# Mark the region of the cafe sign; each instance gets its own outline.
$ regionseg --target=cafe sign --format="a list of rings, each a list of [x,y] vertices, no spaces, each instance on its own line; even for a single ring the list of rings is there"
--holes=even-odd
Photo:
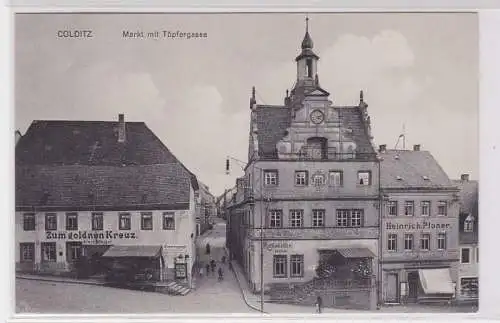
[[[403,223],[405,224],[398,223],[386,222],[386,230],[419,230],[440,229],[438,230],[449,229],[452,225],[448,223],[433,223],[429,221],[421,221],[423,222],[409,223]]]
[[[113,232],[111,229],[106,231],[60,231],[56,232],[52,231],[45,231],[46,240],[63,240],[81,242],[87,244],[112,244],[113,241],[120,240],[129,240],[138,239],[138,238],[135,232]]]

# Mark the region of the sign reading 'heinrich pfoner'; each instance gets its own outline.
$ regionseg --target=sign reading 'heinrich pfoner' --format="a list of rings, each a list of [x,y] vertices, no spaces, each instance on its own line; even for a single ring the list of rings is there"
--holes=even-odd
[[[438,229],[448,229],[452,226],[448,223],[432,223],[429,221],[421,221],[423,222],[411,223],[397,224],[389,222],[386,223],[386,230],[417,230]]]

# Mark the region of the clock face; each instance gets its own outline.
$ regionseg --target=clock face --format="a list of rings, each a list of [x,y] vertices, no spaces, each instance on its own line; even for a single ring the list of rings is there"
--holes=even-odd
[[[311,112],[310,117],[311,121],[315,124],[319,124],[323,122],[324,120],[324,115],[322,111],[318,110],[315,110]]]

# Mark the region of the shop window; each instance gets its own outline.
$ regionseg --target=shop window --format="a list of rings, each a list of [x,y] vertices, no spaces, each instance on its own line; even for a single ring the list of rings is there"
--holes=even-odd
[[[82,255],[82,243],[80,242],[67,242],[66,245],[66,255],[68,262],[72,262],[78,260]]]
[[[23,215],[23,227],[24,231],[35,231],[35,214],[33,213],[26,213],[24,214]]]
[[[340,209],[335,212],[337,213],[336,214],[337,226],[342,227],[362,227],[363,225],[363,210],[359,209]]]
[[[312,226],[315,227],[324,227],[325,225],[325,210],[321,210],[317,209],[312,211]]]
[[[388,201],[388,215],[391,216],[397,216],[398,214],[398,202],[396,201]]]
[[[423,234],[421,235],[420,244],[420,250],[422,250],[426,251],[430,250],[430,234]]]
[[[421,216],[430,216],[430,201],[422,201],[421,204]]]
[[[293,277],[303,277],[304,273],[304,256],[302,255],[291,255],[290,258],[290,276]]]
[[[331,171],[329,172],[330,186],[342,186],[343,184],[343,172],[341,171]]]
[[[304,186],[308,185],[308,172],[306,171],[296,171],[295,174],[295,185],[298,186]]]
[[[174,212],[164,212],[163,215],[163,229],[166,230],[175,230],[175,216]]]
[[[437,239],[437,249],[441,250],[445,250],[446,248],[446,233],[439,233]]]
[[[57,230],[57,218],[56,213],[49,213],[45,214],[45,227],[46,231],[53,231]]]
[[[460,292],[462,296],[469,297],[477,297],[479,296],[478,285],[478,278],[476,277],[471,277],[467,278],[461,278],[460,282],[461,288]]]
[[[414,214],[414,202],[412,201],[405,201],[405,216],[413,216]]]
[[[120,213],[119,216],[119,230],[131,230],[131,217],[130,213]]]
[[[447,202],[445,201],[439,201],[438,204],[438,216],[446,216],[447,214]]]
[[[269,213],[269,227],[274,228],[278,228],[282,227],[282,211],[280,210],[271,210]]]
[[[56,243],[54,242],[42,242],[41,245],[41,258],[42,262],[56,262]]]
[[[150,212],[143,212],[145,213],[141,213],[141,230],[153,230],[153,220],[152,213]]]
[[[74,231],[78,230],[78,214],[74,212],[70,212],[72,213],[66,213],[66,230],[70,231]]]
[[[282,278],[287,277],[287,256],[285,255],[274,255],[273,258],[273,276],[276,278]]]
[[[405,234],[404,237],[404,249],[408,251],[413,250],[414,238],[413,234]]]
[[[278,171],[276,170],[265,170],[264,173],[264,185],[267,186],[277,186],[278,184]]]
[[[461,251],[461,263],[467,264],[470,263],[470,248],[462,248]]]
[[[388,236],[387,249],[390,251],[397,251],[397,234],[389,234]]]
[[[369,171],[359,171],[358,174],[358,182],[356,182],[360,185],[366,186],[371,185],[371,172]]]
[[[303,210],[290,210],[290,226],[293,227],[302,227],[303,225]]]
[[[103,230],[103,213],[98,212],[94,212],[93,214],[92,212],[92,230],[97,231]]]
[[[21,243],[20,246],[20,261],[23,262],[33,262],[34,260],[34,254],[35,244],[33,243]]]

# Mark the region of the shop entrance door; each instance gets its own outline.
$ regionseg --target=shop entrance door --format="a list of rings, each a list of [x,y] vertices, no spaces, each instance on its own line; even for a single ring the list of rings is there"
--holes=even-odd
[[[396,273],[389,273],[391,274],[387,274],[387,279],[386,302],[389,303],[399,303],[399,297],[398,288],[399,290],[398,274]]]
[[[414,271],[416,272],[408,272],[408,302],[413,303],[417,301],[418,295],[419,277],[418,272]]]

